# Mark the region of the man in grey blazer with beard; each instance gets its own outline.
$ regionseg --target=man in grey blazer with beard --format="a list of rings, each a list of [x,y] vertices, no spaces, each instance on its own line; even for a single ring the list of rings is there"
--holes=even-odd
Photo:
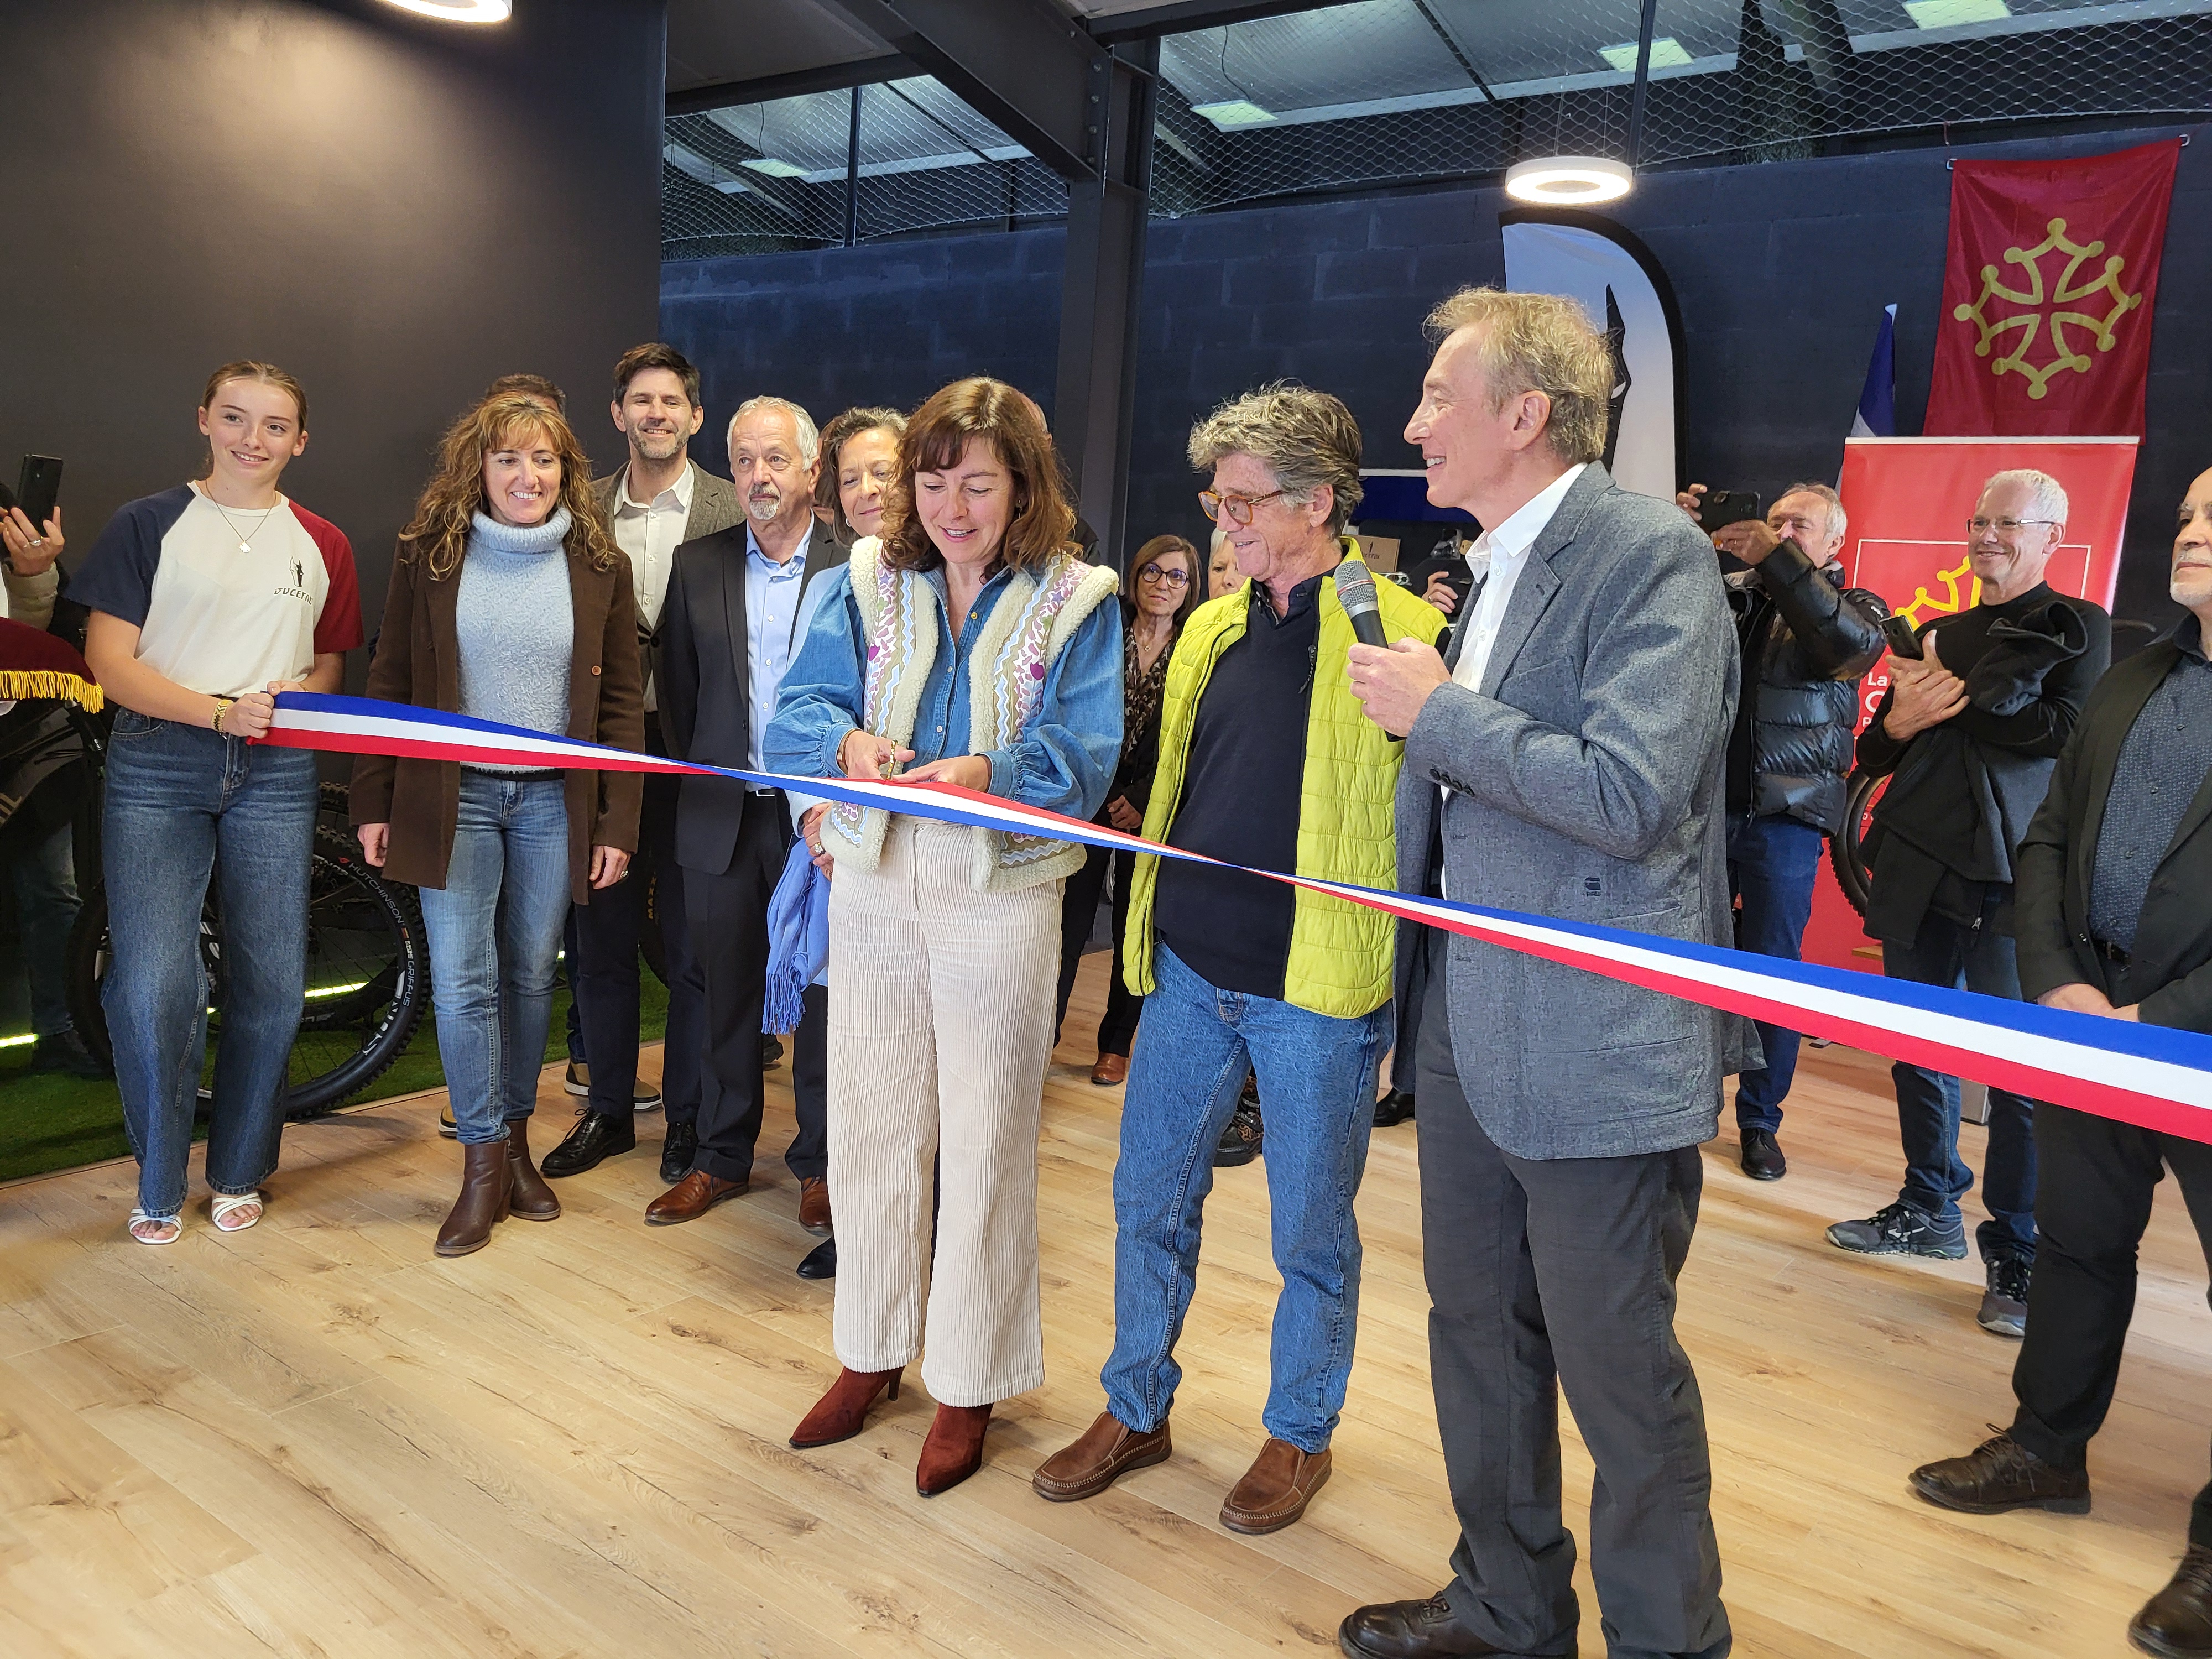
[[[1715,1133],[1723,1072],[1739,1068],[1744,1022],[1682,1001],[1458,935],[1407,927],[1400,966],[1425,949],[1429,973],[1416,1066],[1432,1377],[1451,1495],[1462,1529],[1450,1585],[1430,1601],[1371,1605],[1346,1619],[1339,1642],[1356,1659],[1576,1652],[1575,1542],[1562,1522],[1557,1400],[1563,1385],[1597,1468],[1589,1530],[1607,1650],[1615,1659],[1724,1656],[1731,1645],[1710,1505],[1710,1461],[1697,1381],[1674,1333],[1675,1281],[1686,1258],[1702,1186],[1698,1144]],[[1487,528],[1474,550],[1480,585],[1462,605],[1446,649],[1354,647],[1350,674],[1370,719],[1408,739],[1395,809],[1401,889],[1709,945],[1729,942],[1723,764],[1737,693],[1739,653],[1711,546],[1668,502],[1620,490],[1601,465],[1613,370],[1607,349],[1577,304],[1556,297],[1469,289],[1442,303],[1429,321],[1440,343],[1406,435],[1424,452],[1431,502],[1468,508]]]

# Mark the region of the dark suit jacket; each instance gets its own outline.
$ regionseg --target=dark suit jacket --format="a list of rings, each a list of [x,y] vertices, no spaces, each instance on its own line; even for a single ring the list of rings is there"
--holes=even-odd
[[[2181,653],[2171,638],[2161,640],[2113,666],[2096,684],[2057,764],[2048,794],[2022,841],[2017,861],[2015,931],[2021,992],[2033,1000],[2064,983],[2089,983],[2118,1006],[2138,1003],[2143,1023],[2212,1033],[2212,775],[2201,783],[2152,879],[2130,963],[2124,969],[2091,950],[2087,922],[2091,884],[2102,820],[2122,744],[2145,704]],[[2123,778],[2118,787],[2137,787],[2137,781]]]
[[[750,703],[745,585],[748,528],[743,521],[678,547],[662,616],[655,682],[665,736],[675,758],[743,769],[750,764]],[[732,779],[694,776],[680,782],[675,833],[676,857],[680,866],[712,874],[726,873],[732,858],[745,805],[746,787]],[[808,543],[808,562],[800,592],[847,562],[848,554],[817,526]]]

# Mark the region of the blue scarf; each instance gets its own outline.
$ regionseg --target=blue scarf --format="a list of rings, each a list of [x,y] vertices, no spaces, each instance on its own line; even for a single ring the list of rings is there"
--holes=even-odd
[[[768,921],[770,951],[765,988],[763,1030],[772,1033],[796,1030],[803,1015],[803,991],[825,971],[828,958],[830,883],[813,865],[805,841],[795,840],[769,907]]]

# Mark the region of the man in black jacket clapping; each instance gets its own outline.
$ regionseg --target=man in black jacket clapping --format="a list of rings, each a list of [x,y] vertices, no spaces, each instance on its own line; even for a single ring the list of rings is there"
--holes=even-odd
[[[2212,1033],[2212,669],[2204,650],[2212,618],[2212,471],[2196,477],[2182,510],[2171,571],[2171,596],[2189,611],[2168,635],[2114,668],[2096,687],[2018,854],[2018,963],[2022,988],[2047,1007]],[[2212,1145],[2043,1103],[2034,1127],[2046,1168],[2035,1206],[2045,1244],[2033,1278],[2033,1321],[2012,1377],[2019,1407],[2010,1428],[1967,1455],[1924,1466],[1911,1475],[1912,1489],[1928,1503],[1981,1515],[2030,1508],[2081,1515],[2091,1507],[2087,1450],[2109,1410],[2136,1297],[2136,1253],[2163,1170],[2172,1171],[2209,1257],[2212,1255]],[[2179,1571],[2132,1620],[2129,1636],[2140,1651],[2180,1659],[2212,1655],[2212,1486],[2196,1494]]]
[[[1845,586],[1839,558],[1848,523],[1842,501],[1827,485],[1798,483],[1778,498],[1765,518],[1728,525],[1712,535],[1716,548],[1747,566],[1727,578],[1742,658],[1741,698],[1729,748],[1727,773],[1728,855],[1741,949],[1798,960],[1825,840],[1843,828],[1860,678],[1881,655],[1887,605],[1873,592]],[[1754,1180],[1778,1180],[1787,1170],[1777,1136],[1796,1067],[1801,1036],[1794,1030],[1758,1023],[1765,1064],[1740,1075],[1736,1103],[1741,1168]],[[1704,486],[1692,484],[1677,501],[1694,520]]]
[[[1973,608],[1921,628],[1922,660],[1893,659],[1893,684],[1857,744],[1860,766],[1893,779],[1875,809],[1866,846],[1872,872],[1865,929],[1882,942],[1887,976],[2019,998],[2011,912],[2018,848],[2091,689],[2110,663],[2110,616],[2093,603],[2058,593],[2044,581],[2045,567],[2063,540],[2069,503],[2059,483],[2042,472],[2011,470],[1987,481],[1966,530],[1978,596]],[[1959,1203],[1974,1180],[1959,1157],[1960,1092],[1957,1079],[1899,1061],[1893,1066],[1907,1175],[1898,1200],[1869,1218],[1831,1225],[1829,1242],[1853,1252],[1961,1259],[1966,1252]],[[1976,1233],[1988,1280],[1978,1322],[1997,1335],[2021,1336],[2036,1240],[2033,1102],[1992,1088],[1982,1197],[1990,1217]]]

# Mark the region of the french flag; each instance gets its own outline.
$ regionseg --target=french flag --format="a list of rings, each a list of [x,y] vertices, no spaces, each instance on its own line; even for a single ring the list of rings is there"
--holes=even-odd
[[[1895,436],[1895,368],[1894,326],[1897,307],[1893,302],[1884,308],[1883,317],[1851,428],[1850,437]]]

